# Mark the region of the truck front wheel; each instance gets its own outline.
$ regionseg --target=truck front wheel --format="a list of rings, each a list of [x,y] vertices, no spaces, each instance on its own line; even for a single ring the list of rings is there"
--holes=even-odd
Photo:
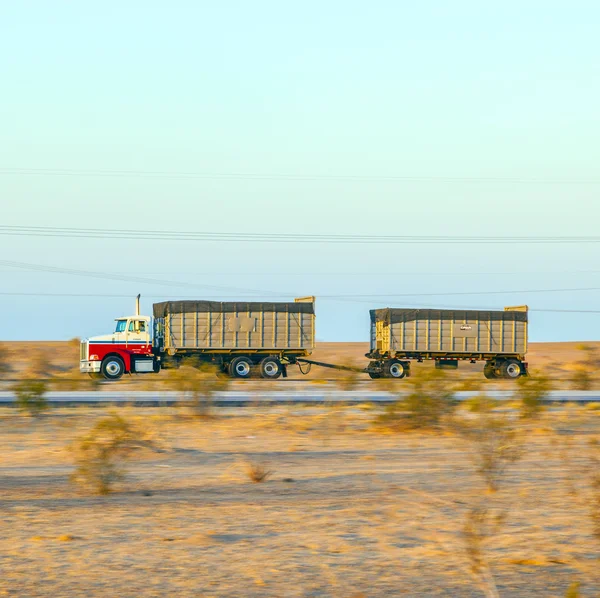
[[[109,356],[103,360],[101,367],[101,372],[105,379],[110,380],[116,380],[120,379],[123,375],[125,369],[123,360],[117,356]]]

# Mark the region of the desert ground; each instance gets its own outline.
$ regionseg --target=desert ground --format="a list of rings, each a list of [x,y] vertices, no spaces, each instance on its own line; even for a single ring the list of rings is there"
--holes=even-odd
[[[566,404],[549,410],[534,420],[519,420],[515,406],[505,406],[499,416],[509,418],[518,430],[519,457],[500,474],[496,491],[489,491],[477,468],[477,446],[444,425],[426,430],[400,430],[381,424],[379,409],[366,405],[359,407],[321,407],[223,408],[204,418],[193,417],[185,408],[122,408],[117,412],[151,443],[130,453],[124,478],[105,496],[69,481],[74,469],[74,441],[113,411],[103,408],[59,408],[33,419],[7,407],[0,411],[0,596],[33,597],[123,596],[284,597],[495,596],[600,597],[600,488],[593,486],[599,460],[600,409]],[[262,466],[273,473],[257,484],[248,477],[250,466]],[[464,412],[460,417],[477,418],[477,412]]]

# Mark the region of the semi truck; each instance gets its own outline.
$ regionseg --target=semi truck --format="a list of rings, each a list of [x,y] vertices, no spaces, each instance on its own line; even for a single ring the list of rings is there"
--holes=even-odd
[[[215,365],[222,375],[243,379],[258,376],[268,380],[286,376],[288,365],[298,365],[302,374],[308,373],[312,365],[341,370],[351,370],[368,374],[373,379],[385,378],[400,379],[410,376],[411,361],[435,360],[435,368],[456,369],[460,361],[485,361],[483,372],[486,378],[516,379],[528,373],[526,363],[528,314],[527,306],[507,307],[502,310],[454,310],[389,308],[370,310],[371,338],[367,367],[361,368],[308,360],[315,346],[315,296],[297,298],[292,302],[259,302],[169,301],[153,304],[153,317],[140,315],[138,294],[135,315],[118,318],[112,334],[88,338],[81,342],[80,371],[98,378],[117,380],[127,373],[136,374],[156,373],[165,368],[178,367],[187,357]]]
[[[169,301],[153,304],[153,317],[140,315],[140,298],[138,294],[135,315],[117,318],[115,329],[111,334],[92,337],[82,341],[80,351],[80,371],[94,377],[117,380],[127,373],[145,374],[159,372],[162,368],[178,367],[185,358],[192,358],[214,364],[222,373],[237,378],[248,378],[258,373],[264,379],[276,379],[287,374],[287,366],[296,362],[298,358],[310,355],[314,348],[315,336],[314,296],[297,298],[292,302],[222,302],[201,300],[195,301]]]

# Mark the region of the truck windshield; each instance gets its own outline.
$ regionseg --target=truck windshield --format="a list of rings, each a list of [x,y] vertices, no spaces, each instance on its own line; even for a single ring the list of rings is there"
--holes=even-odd
[[[126,330],[127,321],[128,320],[125,319],[121,320],[117,320],[116,328],[115,331],[116,333],[123,332]]]

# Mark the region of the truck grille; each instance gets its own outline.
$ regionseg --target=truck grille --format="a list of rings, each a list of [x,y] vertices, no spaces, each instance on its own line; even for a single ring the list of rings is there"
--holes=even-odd
[[[82,341],[80,345],[80,361],[84,361],[88,360],[88,342],[86,341]]]

